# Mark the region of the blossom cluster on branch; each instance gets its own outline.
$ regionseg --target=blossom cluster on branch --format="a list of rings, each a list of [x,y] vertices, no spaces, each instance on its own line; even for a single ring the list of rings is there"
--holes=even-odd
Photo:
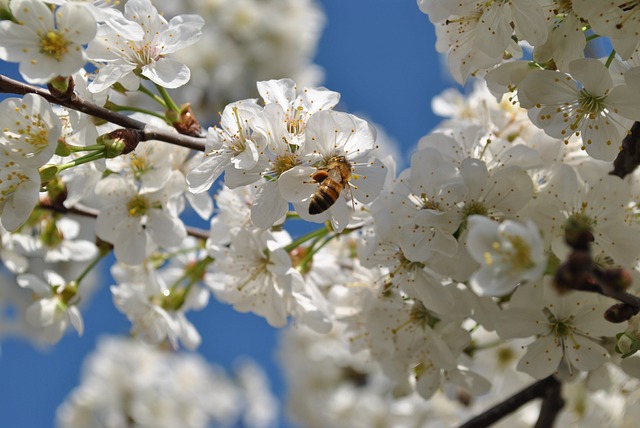
[[[438,51],[447,54],[451,73],[459,83],[478,77],[467,95],[451,89],[433,100],[433,110],[446,119],[419,142],[408,168],[400,171],[370,122],[338,109],[339,93],[281,76],[302,77],[321,18],[310,2],[251,5],[212,2],[215,42],[228,32],[246,54],[245,61],[226,61],[222,42],[211,91],[193,103],[226,104],[216,125],[203,130],[190,103],[178,105],[166,89],[180,89],[188,100],[199,86],[190,87],[189,49],[202,37],[205,20],[198,14],[176,14],[168,21],[149,0],[128,0],[121,11],[97,1],[12,0],[1,4],[0,59],[17,63],[27,85],[0,75],[0,90],[17,95],[0,102],[0,258],[20,287],[32,291],[33,301],[23,305],[25,320],[53,345],[71,327],[83,334],[81,299],[92,280],[89,273],[112,251],[113,303],[129,320],[133,337],[160,347],[197,349],[204,335],[188,320],[188,312],[205,308],[211,296],[241,312],[253,312],[275,327],[288,327],[283,353],[292,387],[291,414],[307,426],[426,426],[459,423],[504,399],[535,380],[543,400],[538,421],[632,424],[635,419],[640,361],[639,215],[640,177],[635,170],[640,79],[639,6],[632,2],[591,0],[541,1],[418,0],[419,7],[435,25]],[[229,102],[227,98],[251,93],[244,81],[260,79],[249,71],[262,49],[260,31],[275,32],[269,18],[282,9],[311,20],[306,38],[296,43],[296,31],[276,33],[292,47],[290,62],[276,60],[256,85],[258,97]],[[63,426],[79,426],[82,414],[106,411],[80,389],[59,413]],[[587,55],[592,40],[605,40],[612,49],[602,58]],[[119,416],[154,427],[134,406]],[[207,231],[186,224],[190,211],[210,224]],[[307,221],[309,233],[291,236],[291,221]],[[195,427],[217,417],[196,406]],[[509,418],[509,426],[531,423],[531,411]],[[63,278],[60,262],[76,267]],[[31,261],[36,257],[49,264],[44,271]],[[562,382],[565,409],[556,397]],[[618,407],[602,404],[605,392]],[[111,342],[108,348],[135,346]]]

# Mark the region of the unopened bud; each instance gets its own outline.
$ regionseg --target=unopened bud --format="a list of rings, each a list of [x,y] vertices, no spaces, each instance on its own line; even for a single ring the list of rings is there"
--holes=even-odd
[[[52,96],[59,100],[66,100],[70,99],[74,92],[75,84],[73,78],[69,76],[57,76],[47,83],[48,88]]]
[[[104,145],[106,150],[106,158],[114,158],[122,154],[127,154],[135,150],[140,141],[139,134],[137,130],[121,128],[100,136],[98,137],[97,142]]]
[[[639,310],[638,308],[624,303],[619,303],[612,306],[606,310],[604,316],[607,321],[614,323],[621,323],[627,321],[632,317],[638,314]]]
[[[171,123],[174,128],[181,134],[197,137],[203,137],[203,131],[189,103],[186,103],[181,106],[180,112],[176,112],[172,110],[168,110],[165,114],[165,116]]]
[[[616,341],[615,351],[620,354],[622,358],[626,358],[634,354],[640,350],[640,342],[639,338],[632,334],[628,332],[623,332],[616,335],[617,343]]]
[[[616,290],[620,291],[624,291],[629,288],[632,284],[633,280],[630,272],[620,268],[615,268],[613,269],[609,269],[603,272],[602,278],[602,282],[606,284],[610,287]]]
[[[588,217],[580,215],[574,215],[569,218],[565,224],[565,240],[568,245],[577,250],[588,250],[590,245],[595,240],[591,228],[591,221]]]
[[[162,297],[160,305],[165,309],[171,311],[176,311],[180,309],[184,305],[186,298],[188,289],[184,287],[180,288],[172,289],[171,292]]]
[[[599,288],[595,279],[592,274],[593,264],[590,253],[586,251],[573,251],[569,256],[565,263],[558,267],[553,280],[553,285],[560,294],[566,293],[568,291],[573,290],[598,291]]]
[[[0,20],[12,19],[14,17],[13,16],[10,11],[9,4],[9,0],[0,0]]]

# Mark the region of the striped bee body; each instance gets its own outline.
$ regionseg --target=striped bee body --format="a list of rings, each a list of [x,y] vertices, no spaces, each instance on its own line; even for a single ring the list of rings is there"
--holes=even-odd
[[[326,168],[320,169],[311,176],[316,182],[320,183],[318,188],[311,198],[309,208],[309,214],[313,215],[322,213],[331,207],[338,199],[343,189],[349,186],[349,181],[351,177],[351,165],[344,156],[334,156],[328,163]]]

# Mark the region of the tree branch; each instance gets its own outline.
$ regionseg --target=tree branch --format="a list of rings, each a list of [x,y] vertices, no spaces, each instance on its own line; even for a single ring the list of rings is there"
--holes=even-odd
[[[48,101],[92,116],[129,129],[134,129],[141,132],[141,140],[157,140],[199,151],[205,151],[204,138],[200,138],[188,136],[162,129],[153,127],[130,117],[107,109],[90,102],[79,97],[74,93],[67,97],[57,97],[51,94],[48,90],[21,82],[15,80],[0,74],[0,92],[20,95],[24,95],[29,93],[38,95],[44,98]]]
[[[509,397],[481,414],[474,417],[458,428],[483,428],[487,427],[513,412],[525,404],[535,399],[544,397],[547,400],[551,400],[559,395],[561,384],[554,376],[550,376],[537,382]],[[553,417],[552,421],[565,403],[561,402],[554,415],[552,412],[553,408],[549,409],[544,409],[544,402],[541,411],[539,422],[543,417],[543,410],[546,411],[544,417],[547,418]],[[552,425],[540,425],[540,427],[549,427]],[[552,406],[548,402],[547,407]],[[535,427],[539,427],[537,423]]]
[[[547,428],[552,427],[558,415],[564,406],[565,402],[561,394],[561,386],[560,382],[551,385],[546,389],[542,404],[540,411],[539,417],[534,427],[535,428]]]
[[[614,169],[609,174],[623,178],[634,171],[639,164],[640,166],[640,122],[634,122],[634,123],[629,132],[622,141],[622,149],[614,161]]]

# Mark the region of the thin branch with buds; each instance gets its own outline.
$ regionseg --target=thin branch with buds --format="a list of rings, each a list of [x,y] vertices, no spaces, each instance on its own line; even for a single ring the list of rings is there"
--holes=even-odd
[[[157,140],[199,151],[205,151],[204,138],[193,137],[177,133],[154,127],[125,115],[112,111],[81,98],[74,93],[64,97],[56,97],[49,90],[14,80],[6,76],[0,74],[0,92],[20,95],[24,95],[29,93],[38,95],[44,98],[48,101],[89,115],[112,123],[128,129],[133,129],[139,132],[141,141],[153,140]]]

